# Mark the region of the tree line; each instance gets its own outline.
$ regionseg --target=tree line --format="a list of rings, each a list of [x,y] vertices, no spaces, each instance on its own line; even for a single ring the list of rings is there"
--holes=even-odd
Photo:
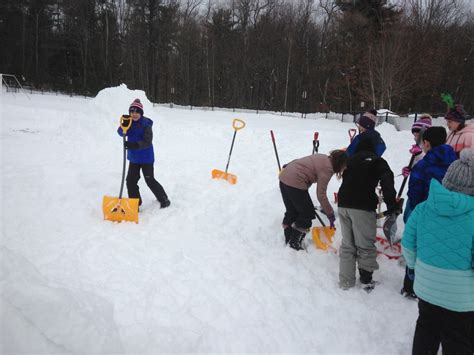
[[[445,109],[439,93],[448,92],[469,111],[474,111],[474,19],[467,0],[401,0],[395,3],[384,0],[78,0],[3,0],[0,5],[0,41],[2,48],[0,59],[0,72],[17,75],[26,84],[38,88],[93,95],[103,88],[125,83],[129,88],[144,90],[152,102],[174,102],[183,105],[233,107],[280,111],[358,111],[363,101],[365,107],[388,108],[398,112],[421,111],[440,112]]]

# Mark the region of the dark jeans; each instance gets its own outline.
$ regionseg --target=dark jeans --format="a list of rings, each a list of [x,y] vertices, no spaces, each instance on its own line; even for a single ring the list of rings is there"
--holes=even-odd
[[[159,202],[161,203],[167,200],[168,198],[162,186],[154,177],[154,169],[153,164],[138,164],[130,162],[127,175],[126,182],[129,198],[139,198],[139,203],[141,206],[142,202],[139,190],[138,182],[140,178],[140,169],[142,170],[145,181],[147,185],[151,190]]]
[[[312,224],[312,220],[316,217],[313,203],[309,194],[308,190],[303,190],[291,187],[280,182],[280,189],[286,210],[285,215],[283,220],[283,224],[288,225],[295,223],[295,226],[301,229],[306,229],[310,228]]]
[[[418,309],[419,307],[419,315],[416,326],[412,352],[413,355],[436,355],[441,342],[443,354],[472,355],[471,342],[474,341],[473,334],[473,328],[474,312],[455,312],[429,303],[419,298]]]

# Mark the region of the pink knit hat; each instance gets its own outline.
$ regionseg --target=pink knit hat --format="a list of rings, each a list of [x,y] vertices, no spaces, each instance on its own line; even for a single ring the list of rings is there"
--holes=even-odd
[[[431,115],[427,114],[422,114],[420,118],[414,123],[413,124],[411,129],[412,131],[412,133],[420,132],[422,130],[424,131],[432,126],[432,119]]]
[[[138,112],[142,115],[144,114],[143,107],[143,106],[139,99],[137,97],[131,104],[129,108],[129,113],[134,112]]]

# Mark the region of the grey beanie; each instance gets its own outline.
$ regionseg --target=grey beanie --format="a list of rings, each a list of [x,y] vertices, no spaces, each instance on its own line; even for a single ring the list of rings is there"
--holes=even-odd
[[[468,148],[464,148],[460,153],[460,158],[452,163],[449,167],[442,181],[442,183],[447,189],[469,195],[474,196],[474,149]]]

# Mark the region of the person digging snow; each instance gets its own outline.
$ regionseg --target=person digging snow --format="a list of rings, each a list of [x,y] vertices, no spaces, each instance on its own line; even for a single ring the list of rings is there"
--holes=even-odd
[[[419,204],[412,213],[405,227],[401,244],[403,253],[408,267],[415,270],[414,290],[419,299],[418,303],[419,315],[417,320],[413,343],[412,354],[437,354],[441,342],[443,354],[473,354],[474,350],[474,149],[466,148],[460,152],[460,158],[451,164],[440,184],[438,180],[432,178],[427,200]]]
[[[387,162],[375,153],[376,148],[372,139],[364,139],[359,142],[356,152],[348,161],[342,177],[342,182],[338,194],[338,211],[343,239],[339,252],[340,259],[339,272],[339,286],[343,289],[348,289],[356,285],[356,265],[359,270],[360,280],[366,290],[371,290],[375,284],[372,278],[373,271],[378,270],[376,242],[376,234],[377,230],[376,219],[376,210],[378,203],[378,198],[375,191],[379,182],[383,193],[383,199],[387,206],[389,214],[401,214],[401,208],[396,198],[396,192],[394,186],[394,175]]]
[[[334,211],[329,202],[327,195],[327,187],[330,180],[335,173],[337,177],[340,177],[346,165],[347,156],[343,150],[335,150],[330,152],[329,156],[324,154],[315,154],[294,160],[285,165],[279,176],[279,184],[282,197],[286,210],[282,224],[284,230],[285,242],[292,248],[298,250],[302,249],[302,241],[312,225],[312,220],[316,217],[315,210],[312,200],[308,191],[312,184],[317,183],[316,196],[327,216],[330,223],[330,228],[335,228],[335,218]]]
[[[377,156],[381,157],[386,149],[385,143],[380,135],[375,129],[377,118],[372,112],[365,112],[359,119],[357,122],[357,126],[360,134],[356,135],[346,150],[346,154],[350,157],[356,153],[358,144],[363,140],[367,139],[372,141],[375,148],[375,152]]]
[[[138,182],[140,178],[140,171],[141,169],[146,183],[157,199],[160,203],[162,209],[170,206],[170,202],[166,193],[163,187],[154,177],[154,151],[152,142],[153,138],[153,133],[152,128],[153,124],[152,120],[144,116],[143,106],[139,99],[135,99],[131,104],[129,108],[129,112],[132,122],[130,129],[126,133],[127,139],[126,143],[127,157],[129,161],[129,165],[126,183],[129,198],[138,198],[141,206],[142,200],[139,190]],[[123,137],[122,127],[118,127],[118,134]],[[128,125],[129,121],[123,121],[124,126]]]

